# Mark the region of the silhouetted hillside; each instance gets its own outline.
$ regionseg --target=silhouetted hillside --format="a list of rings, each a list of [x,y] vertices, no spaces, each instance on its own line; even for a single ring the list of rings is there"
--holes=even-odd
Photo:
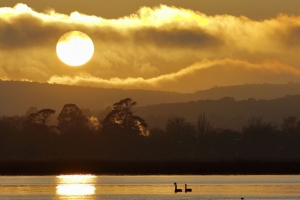
[[[129,97],[135,100],[138,104],[138,106],[142,106],[166,103],[173,103],[209,99],[216,100],[226,96],[235,98],[237,100],[244,100],[249,98],[262,99],[272,99],[282,97],[286,95],[291,95],[300,94],[300,83],[290,83],[281,85],[267,84],[257,84],[221,87],[216,87],[206,90],[199,91],[192,93],[183,94],[174,92],[160,91],[133,90],[113,89],[106,89],[90,87],[74,86],[61,85],[55,84],[39,83],[12,81],[0,81],[0,115],[20,115],[25,114],[29,107],[34,106],[40,109],[47,108],[51,108],[59,112],[64,104],[69,103],[73,103],[77,105],[81,108],[88,108],[92,110],[103,110],[107,107],[120,100]]]
[[[300,94],[300,83],[290,82],[286,84],[252,84],[240,85],[221,87],[217,87],[217,86],[207,90],[203,90],[195,92],[192,96],[198,99],[219,99],[223,97],[232,97],[238,100],[244,100],[249,98],[262,99],[273,99],[281,97],[288,95],[293,95]]]
[[[274,125],[280,128],[282,121],[284,117],[293,116],[300,117],[300,108],[299,104],[300,100],[300,95],[289,95],[284,97],[270,100],[261,99],[261,100],[252,99],[244,100],[236,100],[230,97],[225,97],[218,100],[204,100],[192,101],[184,103],[173,103],[139,107],[138,110],[138,114],[146,120],[151,127],[158,127],[163,129],[165,127],[167,120],[170,115],[177,115],[184,118],[188,121],[196,124],[197,116],[204,112],[211,122],[214,127],[241,130],[242,126],[246,124],[251,117],[263,117],[264,121],[270,122]]]
[[[10,81],[0,81],[0,115],[13,115],[17,114],[20,115],[25,114],[29,107],[33,106],[39,109],[46,108],[51,108],[59,112],[65,103],[74,103],[81,108],[88,108],[92,110],[102,110],[116,102],[127,97],[130,97],[137,101],[139,105],[145,105],[165,103],[186,101],[191,97],[183,94],[172,92],[149,91],[143,90],[106,89],[90,87],[72,86],[53,84],[28,82]]]

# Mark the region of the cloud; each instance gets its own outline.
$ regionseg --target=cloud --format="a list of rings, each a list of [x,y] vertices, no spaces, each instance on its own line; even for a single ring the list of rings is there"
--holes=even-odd
[[[94,77],[89,74],[79,74],[73,77],[67,76],[54,76],[50,78],[49,83],[53,83],[73,85],[81,85],[108,88],[147,89],[154,90],[168,90],[180,92],[192,92],[199,89],[209,88],[217,85],[220,86],[244,84],[257,83],[263,83],[267,82],[272,83],[285,83],[291,80],[295,81],[300,78],[300,70],[296,68],[275,62],[267,62],[260,64],[249,63],[245,61],[228,59],[222,60],[206,60],[192,65],[179,71],[170,74],[162,75],[152,78],[146,79],[141,77],[135,78],[132,77],[123,79],[115,77],[109,79],[105,79]]]
[[[262,21],[255,21],[242,16],[238,17],[227,15],[221,15],[209,16],[197,11],[161,5],[153,8],[144,7],[132,15],[117,19],[106,19],[96,16],[90,16],[76,12],[67,15],[58,13],[51,9],[41,13],[36,12],[24,4],[19,4],[12,8],[0,8],[0,78],[4,79],[25,80],[66,84],[87,85],[101,87],[138,88],[189,92],[218,85],[224,85],[265,82],[277,83],[291,80],[298,81],[300,57],[298,56],[300,41],[300,16],[279,15],[275,18]],[[95,44],[95,53],[91,61],[82,67],[76,68],[68,67],[57,58],[55,51],[57,41],[64,33],[75,30],[81,31],[89,35]]]
[[[159,46],[163,48],[176,48],[180,49],[187,48],[195,49],[204,48],[210,48],[217,47],[221,45],[222,41],[216,37],[207,33],[203,30],[199,28],[191,29],[193,30],[185,29],[180,29],[175,27],[166,30],[162,29],[161,30],[153,27],[148,27],[141,29],[132,31],[132,35],[134,39],[134,43],[139,44],[151,44],[155,46]]]

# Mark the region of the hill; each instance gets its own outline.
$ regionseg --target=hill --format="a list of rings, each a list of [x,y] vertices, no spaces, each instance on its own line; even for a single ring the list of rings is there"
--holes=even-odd
[[[246,125],[248,121],[251,117],[263,117],[264,122],[270,122],[275,126],[280,127],[284,117],[295,116],[299,118],[300,116],[300,108],[299,104],[300,100],[300,95],[288,95],[281,98],[267,100],[263,99],[257,100],[252,98],[247,100],[236,100],[231,97],[227,97],[217,100],[200,100],[183,103],[174,103],[155,105],[138,107],[138,114],[146,120],[151,127],[156,127],[164,129],[167,120],[170,115],[176,115],[184,118],[191,123],[196,124],[198,115],[204,112],[211,122],[214,127],[219,128],[232,129],[240,131],[243,125]]]
[[[137,101],[139,105],[145,105],[186,101],[189,97],[183,94],[172,92],[149,91],[143,90],[106,89],[90,87],[75,86],[41,83],[28,82],[10,81],[0,81],[0,115],[23,115],[29,107],[33,106],[39,109],[46,108],[51,108],[60,112],[64,104],[70,103],[74,103],[81,108],[87,108],[93,110],[103,110],[107,107],[120,100],[129,97]]]
[[[217,86],[207,90],[203,90],[195,92],[192,96],[198,99],[219,99],[225,97],[232,97],[238,100],[245,100],[249,98],[262,99],[273,99],[281,97],[288,95],[295,95],[300,94],[300,83],[290,82],[286,84],[252,84],[238,85],[222,87],[217,87]]]
[[[87,108],[91,110],[103,110],[108,106],[120,100],[128,97],[136,101],[139,106],[153,105],[157,104],[185,102],[208,99],[215,100],[225,97],[232,97],[238,100],[245,100],[249,98],[262,99],[272,99],[282,97],[286,95],[293,95],[300,94],[300,83],[291,83],[279,85],[273,84],[255,84],[210,88],[212,89],[198,91],[194,93],[188,93],[184,94],[180,93],[164,91],[131,90],[115,89],[107,89],[91,87],[75,86],[31,82],[9,81],[0,81],[0,115],[20,115],[25,114],[29,107],[34,106],[39,109],[46,108],[50,108],[55,109],[58,113],[66,103],[74,103],[81,108]]]

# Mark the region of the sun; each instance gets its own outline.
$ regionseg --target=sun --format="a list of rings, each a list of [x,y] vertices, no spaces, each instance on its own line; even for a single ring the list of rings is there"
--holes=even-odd
[[[93,42],[89,36],[79,31],[72,31],[67,33],[66,33],[62,36],[59,39],[56,47],[56,51],[59,59],[64,63],[70,66],[76,67],[79,66],[83,65],[89,61],[92,57],[94,53],[94,46]]]

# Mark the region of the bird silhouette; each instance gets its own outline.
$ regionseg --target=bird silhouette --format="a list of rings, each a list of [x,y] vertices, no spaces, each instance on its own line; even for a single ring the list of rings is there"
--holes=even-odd
[[[177,183],[176,182],[174,183],[175,189],[175,193],[180,192],[182,192],[182,189],[178,189],[177,187]]]
[[[187,188],[187,184],[185,184],[185,192],[192,192],[192,189],[191,188]]]

